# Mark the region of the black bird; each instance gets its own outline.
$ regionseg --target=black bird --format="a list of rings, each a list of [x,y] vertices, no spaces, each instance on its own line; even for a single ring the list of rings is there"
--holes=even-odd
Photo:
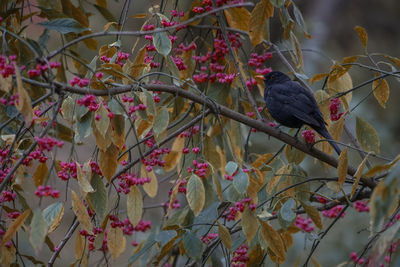
[[[335,142],[331,141],[333,139],[326,127],[326,123],[323,118],[322,114],[314,97],[309,91],[296,82],[292,81],[288,76],[281,72],[277,71],[273,71],[264,76],[265,88],[264,95],[264,99],[269,112],[274,119],[281,125],[292,128],[299,128],[305,124],[311,127],[322,136],[327,139],[339,156],[341,151]]]

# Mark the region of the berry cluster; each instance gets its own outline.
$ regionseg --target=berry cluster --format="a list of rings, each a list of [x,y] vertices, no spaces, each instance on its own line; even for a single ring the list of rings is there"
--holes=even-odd
[[[145,177],[147,178],[144,178],[136,177],[136,175],[129,173],[124,173],[119,176],[118,177],[119,182],[118,183],[119,188],[117,188],[117,192],[123,192],[124,194],[128,194],[130,191],[130,187],[136,185],[142,185],[151,181],[151,178]]]
[[[234,251],[233,256],[231,260],[231,267],[244,267],[246,266],[246,262],[249,261],[249,258],[247,254],[248,252],[248,247],[246,244],[242,244],[239,248]]]
[[[36,190],[34,194],[39,197],[45,197],[50,196],[54,198],[59,198],[60,194],[59,190],[53,189],[49,185],[43,186],[44,185],[39,185]]]
[[[236,220],[237,216],[240,211],[241,214],[244,210],[246,205],[252,210],[255,210],[256,206],[256,204],[250,204],[251,202],[251,198],[245,198],[235,203],[234,206],[229,208],[229,211],[226,211],[223,216],[228,220],[226,221],[231,221]]]
[[[336,121],[340,119],[344,113],[345,112],[342,112],[338,114],[339,109],[341,104],[341,102],[338,98],[334,98],[331,100],[330,107],[329,105],[331,119],[332,121]]]
[[[6,56],[2,55],[0,55],[0,72],[3,78],[6,78],[10,76],[11,75],[15,74],[15,72],[14,65],[16,62],[17,57],[15,55],[11,55],[7,58]]]
[[[61,66],[61,62],[49,62],[49,64],[44,64],[46,63],[41,64],[37,64],[35,68],[33,69],[29,69],[27,72],[30,78],[31,77],[37,77],[41,75],[45,72],[49,70],[49,66],[51,69],[60,68]]]
[[[302,216],[297,216],[295,221],[294,225],[299,228],[305,232],[312,232],[315,228],[311,219],[310,218],[300,217]]]
[[[69,82],[71,85],[72,86],[78,85],[80,87],[85,87],[89,85],[90,84],[90,80],[87,78],[80,78],[76,76],[74,76],[72,80],[69,81]]]
[[[88,108],[91,111],[97,111],[98,107],[99,109],[100,104],[97,103],[97,101],[96,96],[92,95],[93,94],[90,94],[86,95],[82,98],[77,100],[77,104],[80,106],[84,106]]]
[[[328,210],[326,210],[322,211],[322,215],[328,218],[337,218],[343,209],[345,207],[342,205],[338,205]],[[344,212],[341,214],[341,218],[343,218],[345,216],[346,212]]]
[[[7,202],[15,201],[13,200],[16,198],[17,194],[9,191],[3,190],[1,195],[0,198],[0,203]]]
[[[306,143],[308,143],[313,144],[315,141],[315,134],[313,130],[305,130],[303,131],[302,132],[302,136]]]
[[[363,201],[355,201],[354,204],[354,208],[359,212],[369,212],[370,210],[369,206]]]
[[[201,241],[206,244],[207,244],[211,241],[219,236],[218,233],[210,233],[205,236],[201,237]]]

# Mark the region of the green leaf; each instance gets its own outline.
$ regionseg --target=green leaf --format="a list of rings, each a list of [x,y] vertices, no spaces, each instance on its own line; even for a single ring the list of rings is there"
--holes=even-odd
[[[283,6],[286,0],[270,0],[271,4],[275,6],[277,8],[279,8]]]
[[[72,18],[57,18],[59,19],[54,19],[52,20],[39,23],[42,26],[49,30],[55,30],[63,34],[74,32],[72,33],[80,33],[89,29],[81,27],[80,23],[74,19]]]
[[[157,112],[153,123],[153,128],[155,135],[158,135],[165,131],[168,125],[169,121],[169,114],[168,110],[166,106],[162,106]]]
[[[163,32],[159,32],[154,34],[153,39],[153,43],[158,53],[159,53],[164,56],[167,56],[170,52],[172,48],[172,44],[170,38],[169,40],[168,35],[164,30]],[[155,29],[158,30],[159,30],[159,28]]]
[[[80,143],[87,137],[91,134],[91,124],[93,116],[91,111],[84,116],[83,115],[82,119],[77,122],[77,127],[75,137],[75,142]]]
[[[104,184],[101,178],[98,174],[94,174],[91,180],[91,184],[93,188],[95,191],[92,193],[88,193],[88,199],[95,212],[98,217],[100,222],[102,222],[106,215],[108,210],[108,197],[106,189]]]
[[[62,210],[63,206],[63,203],[61,202],[57,202],[53,203],[43,210],[43,215],[49,226],[52,225],[53,221],[57,218]]]
[[[118,102],[115,98],[111,98],[111,99],[107,104],[107,105],[111,111],[113,113],[117,115],[124,115],[125,113],[123,107]]]
[[[246,191],[249,184],[249,177],[247,173],[243,172],[243,171],[241,168],[238,173],[234,176],[233,180],[233,184],[235,188],[236,188],[238,192],[244,194]]]
[[[380,142],[378,134],[376,130],[367,122],[359,117],[356,117],[356,133],[357,139],[360,145],[364,150],[368,152],[372,151],[376,153],[379,153],[380,149]]]
[[[233,162],[234,161],[230,161],[226,164],[225,169],[226,173],[231,176],[236,172],[238,167],[237,163]]]
[[[291,198],[285,202],[280,209],[278,215],[279,222],[281,226],[285,229],[291,225],[292,225],[296,218],[296,214],[294,211],[294,210],[296,207],[296,203],[294,199],[292,198]]]
[[[187,254],[190,258],[196,259],[200,259],[202,254],[203,246],[202,242],[196,235],[191,232],[186,232],[183,237],[182,243],[183,241],[183,246]]]
[[[40,209],[38,209],[34,211],[32,220],[30,226],[30,231],[29,240],[31,244],[34,249],[36,254],[39,254],[41,248],[45,240],[46,234],[47,236],[48,227],[49,227],[46,220],[43,215]]]

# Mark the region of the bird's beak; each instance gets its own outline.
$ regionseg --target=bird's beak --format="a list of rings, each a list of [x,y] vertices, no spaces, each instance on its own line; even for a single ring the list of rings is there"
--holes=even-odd
[[[265,77],[262,75],[256,75],[253,77],[263,80],[265,80]]]

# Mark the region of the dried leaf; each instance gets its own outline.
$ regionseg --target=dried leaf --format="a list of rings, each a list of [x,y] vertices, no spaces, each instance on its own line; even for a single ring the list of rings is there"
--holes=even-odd
[[[75,191],[71,190],[72,200],[72,205],[74,213],[75,214],[83,229],[85,229],[88,233],[92,234],[92,229],[91,220],[88,214],[87,209],[82,202],[82,201]]]
[[[374,81],[373,80],[372,87],[373,93],[376,99],[380,105],[384,108],[386,108],[386,102],[388,101],[390,93],[389,85],[385,79],[378,79]],[[376,76],[378,76],[381,74],[377,73],[376,72]]]
[[[112,131],[113,143],[120,149],[122,149],[125,143],[125,117],[122,115],[113,115],[115,116],[111,119]]]
[[[374,166],[374,167],[372,168],[367,172],[362,176],[370,177],[376,174],[376,173],[384,171],[389,169],[393,167],[400,159],[400,155],[398,155],[393,161],[387,164]]]
[[[33,175],[34,184],[37,188],[40,185],[42,185],[44,181],[47,176],[48,172],[48,168],[46,162],[42,162],[44,163],[40,163],[37,167],[34,174]]]
[[[0,91],[2,91],[6,93],[9,93],[12,88],[12,77],[10,74],[9,76],[5,78],[1,75],[0,76]]]
[[[311,80],[310,83],[311,84],[312,84],[317,81],[319,81],[327,77],[328,75],[328,73],[320,73],[315,75],[314,75]]]
[[[79,163],[77,162],[75,162],[77,171],[77,179],[81,190],[85,193],[89,193],[94,192],[94,190],[91,185],[90,182],[91,176],[92,174],[90,164],[89,166],[90,161],[88,161],[83,165],[84,170],[82,170]]]
[[[132,186],[130,191],[128,195],[127,196],[127,215],[133,226],[136,226],[140,220],[142,216],[143,208],[143,204],[142,195],[139,188],[136,186]]]
[[[99,163],[100,169],[104,177],[110,182],[112,177],[116,170],[118,162],[117,160],[118,158],[118,151],[117,147],[113,144],[111,144],[107,149],[106,151],[99,150]]]
[[[338,180],[339,188],[341,189],[346,179],[347,172],[348,166],[348,159],[347,148],[344,148],[340,154],[339,159],[337,171],[338,171]]]
[[[185,138],[179,136],[177,137],[176,137],[173,143],[171,148],[171,152],[164,157],[165,164],[164,169],[167,172],[173,170],[180,161],[180,160],[182,156],[182,149],[184,148]]]
[[[367,46],[368,37],[366,31],[363,27],[359,26],[355,26],[354,29],[357,33],[364,47],[366,48]]]
[[[250,16],[251,16],[250,12],[246,9],[242,7],[237,7],[239,8],[231,8],[228,10],[224,10],[224,11],[229,27],[239,29],[244,31],[248,31]]]
[[[249,34],[251,41],[253,47],[261,43],[267,30],[266,27],[266,23],[267,19],[273,16],[274,12],[274,7],[269,0],[260,0],[257,4],[252,11],[250,16],[249,25]]]
[[[186,197],[189,205],[195,216],[197,216],[201,211],[202,210],[205,203],[205,191],[203,183],[199,177],[197,175],[193,174],[189,179],[189,180],[187,184],[187,192]]]
[[[111,255],[113,259],[117,258],[119,256],[125,251],[126,245],[126,238],[124,237],[122,228],[118,227],[112,228],[114,227],[110,227],[108,230],[107,239],[107,245]]]
[[[362,174],[362,172],[365,166],[368,159],[368,153],[364,158],[363,160],[357,168],[356,173],[354,175],[354,180],[355,178],[354,184],[353,184],[351,193],[350,198],[352,198],[356,190]]]
[[[145,62],[145,57],[146,51],[145,46],[141,48],[137,54],[132,66],[131,67],[129,71],[129,74],[135,79],[139,77],[142,73],[146,65],[144,62]]]
[[[99,107],[96,111],[95,114],[95,118],[94,122],[97,129],[102,136],[103,137],[105,137],[109,126],[110,126],[110,120],[108,116],[108,111],[104,106],[102,102],[101,102]]]
[[[268,245],[268,246],[278,259],[278,263],[282,263],[285,259],[286,253],[285,247],[282,239],[280,235],[269,223],[259,219],[259,220],[261,227],[261,234],[263,238]]]
[[[46,220],[49,227],[48,233],[50,233],[54,231],[60,225],[62,218],[64,214],[64,206],[62,202],[55,202],[47,207],[47,208],[43,210],[43,215]]]
[[[242,214],[242,220],[241,222],[243,231],[246,237],[247,242],[249,245],[257,233],[258,227],[258,223],[257,218],[254,213],[255,212],[251,211],[249,207],[246,207],[243,213]]]
[[[302,205],[304,209],[307,214],[318,228],[321,229],[323,228],[322,221],[320,215],[320,214],[317,208],[311,205],[306,205],[305,203],[301,202]]]
[[[79,234],[76,235],[75,244],[75,257],[77,260],[81,260],[84,255],[85,245],[85,237]]]
[[[23,86],[23,84],[20,71],[18,66],[14,63],[15,75],[17,84],[16,93],[17,93],[19,97],[17,102],[16,103],[16,107],[23,117],[25,122],[28,126],[32,123],[33,117],[33,111],[30,97],[29,95]]]
[[[18,230],[23,224],[28,216],[30,215],[31,211],[29,208],[28,210],[26,210],[16,218],[8,228],[1,241],[0,247],[2,247],[10,241],[12,237]]]
[[[218,221],[217,222],[218,226],[219,236],[220,237],[222,242],[224,245],[228,250],[232,250],[232,238],[228,229]]]
[[[149,177],[151,182],[143,184],[143,188],[146,193],[152,198],[153,198],[157,195],[158,189],[158,181],[156,176],[153,170],[149,172],[146,171],[146,167],[142,163],[141,170],[141,177]]]

